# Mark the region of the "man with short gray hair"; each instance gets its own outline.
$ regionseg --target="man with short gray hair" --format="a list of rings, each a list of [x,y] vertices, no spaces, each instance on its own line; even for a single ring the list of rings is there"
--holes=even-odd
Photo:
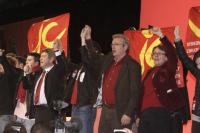
[[[105,57],[105,60],[102,66],[101,76],[103,76],[99,82],[98,88],[102,91],[102,112],[100,120],[99,129],[99,133],[110,133],[114,131],[114,129],[131,128],[133,121],[134,117],[134,113],[138,109],[139,103],[139,92],[141,83],[141,66],[127,54],[128,49],[129,47],[129,43],[127,37],[122,34],[114,34],[112,37],[112,45],[111,43],[112,52]]]

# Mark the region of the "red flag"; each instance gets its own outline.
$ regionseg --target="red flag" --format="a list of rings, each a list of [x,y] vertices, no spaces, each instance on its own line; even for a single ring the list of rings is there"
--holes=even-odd
[[[28,42],[29,52],[35,52],[40,53],[42,49],[47,48],[52,48],[53,46],[53,41],[56,39],[60,39],[62,43],[65,53],[67,53],[67,41],[69,22],[70,18],[70,14],[69,13],[65,13],[67,14],[60,15],[56,17],[44,20],[44,21],[33,24],[30,28],[28,34]]]
[[[186,43],[185,45],[186,51],[191,58],[193,58],[194,53],[195,53],[199,50],[200,46],[200,7],[193,7],[190,9],[189,16],[188,25],[187,29],[186,38]]]
[[[154,62],[152,58],[152,52],[153,48],[161,43],[159,37],[155,35],[152,34],[151,31],[147,30],[142,30],[136,31],[132,30],[128,30],[123,33],[128,37],[130,44],[130,46],[129,55],[133,57],[137,62],[141,64],[142,70],[142,80],[150,68],[154,67]],[[183,87],[184,85],[183,78],[183,74],[182,67],[180,61],[178,63],[177,73],[176,76],[177,84],[179,87]],[[173,30],[174,32],[174,27],[170,27],[172,28],[163,28],[162,30],[164,35],[166,35],[172,43],[174,39]]]

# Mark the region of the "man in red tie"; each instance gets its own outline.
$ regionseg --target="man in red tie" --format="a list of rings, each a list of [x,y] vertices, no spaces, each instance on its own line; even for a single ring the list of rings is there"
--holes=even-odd
[[[44,49],[41,53],[40,62],[40,66],[42,69],[41,74],[38,76],[34,86],[34,89],[33,102],[35,106],[35,121],[36,123],[41,122],[47,122],[53,120],[55,116],[55,113],[53,109],[53,102],[57,100],[61,100],[63,96],[62,97],[64,87],[64,83],[65,63],[65,59],[62,46],[59,40],[56,40],[54,44],[54,45],[53,49]]]

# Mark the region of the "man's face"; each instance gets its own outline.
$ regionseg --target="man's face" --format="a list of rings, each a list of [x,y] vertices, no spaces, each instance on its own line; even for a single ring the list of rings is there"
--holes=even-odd
[[[29,55],[28,57],[27,55],[26,61],[26,65],[27,65],[31,68],[32,68],[38,65],[38,62],[35,62],[34,57]]]
[[[44,69],[52,65],[53,65],[54,58],[53,57],[49,58],[48,54],[46,52],[42,52],[44,53],[41,53],[40,62],[40,67]]]
[[[0,74],[4,74],[5,72],[2,64],[0,64]]]
[[[167,60],[167,56],[166,56],[164,51],[160,50],[159,48],[155,48],[152,54],[153,59],[155,64],[155,66],[160,66],[164,64]]]
[[[197,67],[200,71],[200,57],[198,57],[195,61]]]
[[[121,38],[114,38],[112,41],[111,48],[112,46],[112,53],[114,57],[119,57],[125,54],[127,49],[128,49],[128,46],[127,45],[123,45],[123,39]]]

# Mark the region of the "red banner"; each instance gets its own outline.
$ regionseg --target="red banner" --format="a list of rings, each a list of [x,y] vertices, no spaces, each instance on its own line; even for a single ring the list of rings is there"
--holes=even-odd
[[[70,18],[70,14],[68,13],[66,14],[60,15],[56,17],[44,20],[44,21],[33,24],[30,28],[28,34],[28,42],[29,52],[35,52],[40,53],[42,49],[47,48],[52,48],[53,46],[53,41],[56,39],[60,39],[62,43],[64,50],[67,56],[67,41],[69,22]]]
[[[185,45],[186,51],[191,58],[193,58],[194,53],[196,53],[200,48],[200,7],[192,7],[190,10],[189,15],[187,31],[186,36],[186,41]]]
[[[129,54],[137,61],[137,62],[141,64],[142,70],[142,80],[150,68],[154,67],[154,62],[152,58],[152,51],[154,47],[159,45],[161,43],[159,37],[153,34],[148,30],[142,30],[136,31],[132,30],[128,30],[123,33],[129,38],[130,46]],[[177,84],[179,87],[183,87],[184,86],[183,77],[183,72],[182,67],[180,61],[178,63],[177,72],[176,76]],[[162,30],[164,35],[166,35],[172,43],[174,39],[173,30],[174,32],[174,27],[172,28],[163,28]]]

